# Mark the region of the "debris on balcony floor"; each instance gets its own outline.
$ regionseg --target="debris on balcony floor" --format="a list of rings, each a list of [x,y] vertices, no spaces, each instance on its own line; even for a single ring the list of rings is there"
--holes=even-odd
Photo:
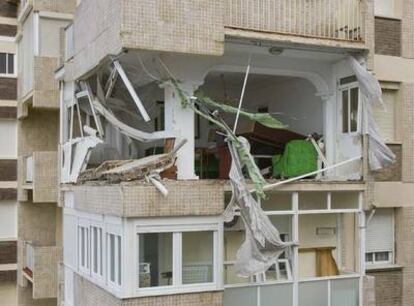
[[[164,64],[162,65],[170,76],[166,79],[158,79],[158,86],[164,87],[170,86],[178,96],[182,108],[189,109],[215,127],[215,134],[222,137],[224,147],[228,148],[230,161],[229,176],[232,189],[232,199],[225,212],[224,217],[226,222],[232,221],[236,214],[240,214],[246,228],[246,239],[239,250],[235,266],[238,274],[245,277],[263,273],[274,263],[274,259],[292,245],[297,245],[296,241],[286,242],[281,240],[278,230],[273,226],[268,217],[261,209],[260,200],[266,198],[265,191],[274,189],[283,184],[318,175],[327,171],[361,159],[361,156],[330,165],[324,155],[322,137],[316,134],[308,136],[285,130],[287,126],[267,112],[260,113],[246,111],[242,105],[251,64],[250,59],[246,71],[238,107],[215,101],[200,90],[190,93],[186,92]],[[161,194],[168,197],[168,191],[162,183],[162,177],[177,178],[174,169],[177,151],[189,140],[162,129],[148,132],[139,127],[135,121],[149,122],[150,115],[118,60],[114,60],[108,79],[103,83],[102,73],[93,78],[80,82],[71,114],[73,120],[75,107],[79,124],[80,139],[84,138],[83,131],[96,140],[94,144],[81,148],[80,153],[75,152],[74,159],[77,163],[79,171],[69,178],[69,182],[105,181],[112,183],[135,180],[145,180],[154,185]],[[370,142],[370,152],[369,156],[371,168],[380,168],[393,161],[393,156],[380,138],[375,122],[372,118],[371,104],[381,102],[381,91],[377,82],[355,59],[349,58],[350,64],[353,68],[360,83],[363,96],[363,117],[368,119],[367,129],[362,132],[368,135]],[[96,147],[107,138],[111,139],[111,128],[119,133],[114,142],[127,143],[129,153],[133,148],[134,141],[147,142],[174,140],[164,146],[164,153],[138,158],[131,158],[132,154],[126,154],[128,158],[102,158],[95,162],[95,167],[91,166],[92,156]],[[289,179],[270,185],[264,175],[272,171],[259,168],[251,151],[253,142],[284,148],[279,156],[272,156],[273,175]],[[254,123],[253,128],[242,136],[236,133],[238,122],[242,116]],[[233,127],[231,129],[223,116],[229,113],[237,116]],[[83,126],[81,111],[89,118],[89,125]],[[64,160],[70,162],[72,150],[67,150]],[[134,102],[132,110],[124,100],[127,97]],[[254,188],[250,191],[246,179],[252,180]],[[116,86],[118,77],[122,80],[121,89]],[[277,143],[284,139],[283,147]],[[175,141],[179,142],[174,148]],[[123,122],[126,117],[128,123]]]

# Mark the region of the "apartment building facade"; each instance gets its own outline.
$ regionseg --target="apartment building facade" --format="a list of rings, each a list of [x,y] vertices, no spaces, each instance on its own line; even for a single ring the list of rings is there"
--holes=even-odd
[[[16,97],[17,89],[17,74],[15,69],[17,60],[15,38],[17,30],[17,22],[16,18],[17,4],[3,1],[0,10],[0,58],[1,65],[0,72],[0,145],[0,295],[5,302],[11,305],[16,305],[16,286],[17,248],[17,119],[16,115],[17,105]]]
[[[413,98],[409,73],[398,71],[391,77],[387,66],[392,60],[408,66],[413,40],[412,1],[404,0],[393,8],[401,14],[388,17],[386,2],[360,1],[245,1],[117,1],[85,0],[79,1],[22,1],[19,10],[19,85],[18,89],[19,169],[19,305],[194,305],[274,305],[338,305],[409,305],[413,298],[410,294],[409,216],[410,128],[409,106]],[[290,141],[303,140],[314,134],[322,151],[313,177],[288,183],[267,174],[269,184],[276,184],[258,204],[284,242],[294,242],[265,272],[238,277],[239,250],[250,224],[237,212],[231,222],[224,222],[223,215],[232,193],[228,178],[231,160],[226,143],[212,120],[204,120],[210,115],[205,106],[183,107],[189,101],[205,101],[204,97],[227,102],[253,112],[271,113],[289,127],[282,131],[266,129],[242,118],[234,128],[235,133],[249,139],[253,155],[261,171],[269,166],[269,156],[281,155]],[[399,161],[393,167],[377,172],[370,171],[370,153],[365,128],[365,102],[350,56],[375,73],[381,84],[389,112],[374,108],[374,117]],[[396,22],[401,28],[401,55],[396,52]],[[233,127],[234,117],[223,115],[219,121]]]

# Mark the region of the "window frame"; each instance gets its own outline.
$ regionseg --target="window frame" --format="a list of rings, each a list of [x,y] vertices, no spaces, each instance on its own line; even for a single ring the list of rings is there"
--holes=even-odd
[[[219,290],[223,288],[222,281],[223,265],[222,261],[223,239],[223,224],[215,217],[181,217],[168,220],[157,218],[137,221],[135,225],[134,234],[135,248],[134,291],[136,296],[143,296],[164,295],[178,293],[209,291]],[[140,235],[148,233],[172,233],[173,253],[172,263],[173,269],[172,285],[139,288],[139,243]],[[210,230],[213,234],[213,261],[212,282],[191,284],[182,284],[182,233],[187,232],[204,232]]]
[[[5,54],[6,56],[6,72],[4,73],[0,73],[0,77],[13,78],[17,78],[17,57],[15,53],[1,52],[0,53],[1,54]],[[13,73],[10,73],[9,70],[9,56],[13,56]]]
[[[111,288],[115,290],[120,290],[122,286],[123,282],[122,278],[124,274],[122,270],[123,268],[123,246],[122,248],[123,239],[121,233],[117,230],[111,230],[111,227],[107,229],[105,234],[106,246],[106,272],[107,270],[106,277],[107,285]],[[111,242],[110,244],[111,235],[115,236],[114,237],[114,281],[111,280]]]
[[[90,228],[88,222],[83,221],[85,220],[80,220],[78,224],[78,267],[79,271],[88,275],[90,275],[91,271],[90,258],[90,231],[89,233]],[[83,257],[85,257],[85,265],[83,265],[82,260]],[[81,237],[85,234],[83,238]]]
[[[91,276],[96,279],[103,280],[105,275],[104,270],[105,272],[105,251],[106,247],[105,240],[105,233],[103,225],[101,223],[91,222],[90,225],[90,259],[91,257],[90,264]],[[94,256],[95,252],[94,247],[95,238],[93,232],[94,227],[97,231],[98,242],[97,245],[97,272],[94,271],[94,263],[95,265]],[[98,240],[100,236],[100,241]]]
[[[343,135],[356,135],[360,133],[362,128],[361,123],[362,122],[361,118],[362,114],[361,107],[362,106],[361,99],[361,93],[359,87],[359,83],[354,81],[352,82],[339,85],[338,90],[340,94],[340,105],[337,105],[341,108],[339,124],[340,132]],[[356,88],[358,91],[357,118],[356,121],[357,126],[355,131],[351,131],[351,105],[352,107],[351,98],[351,91]],[[347,128],[345,132],[343,126],[344,119],[343,96],[343,92],[348,92],[347,111],[347,119],[348,117]]]
[[[395,214],[395,210],[391,208],[381,208],[384,209],[391,209],[392,211],[390,215],[391,219],[392,239],[393,239],[392,248],[390,249],[378,249],[380,250],[371,251],[366,248],[365,251],[365,256],[364,258],[366,269],[374,268],[380,266],[394,265],[395,263]],[[380,253],[384,253],[387,252],[388,254],[388,260],[384,261],[378,261],[374,258],[377,256],[375,255]],[[366,258],[367,254],[372,254],[372,260],[367,262]],[[369,223],[368,222],[367,227],[368,228],[369,227]],[[375,219],[375,212],[373,216]]]

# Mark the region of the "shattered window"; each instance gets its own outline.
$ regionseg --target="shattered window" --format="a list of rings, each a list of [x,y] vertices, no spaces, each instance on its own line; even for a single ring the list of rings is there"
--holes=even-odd
[[[350,132],[355,132],[357,131],[358,119],[358,88],[352,88],[351,91],[350,100],[351,98],[350,105]]]
[[[342,94],[342,129],[343,133],[347,133],[348,131],[348,118],[349,114],[348,103],[348,91],[343,91]]]

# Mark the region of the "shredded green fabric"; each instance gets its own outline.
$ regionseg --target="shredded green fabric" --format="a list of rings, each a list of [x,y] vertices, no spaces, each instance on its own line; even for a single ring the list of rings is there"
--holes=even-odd
[[[244,110],[240,110],[240,115],[244,116],[251,120],[259,123],[267,127],[277,129],[283,129],[288,127],[268,113],[251,113]],[[201,90],[197,90],[194,95],[200,102],[204,102],[207,105],[221,110],[225,112],[237,114],[238,110],[239,109],[224,103],[219,103],[214,101],[203,93]]]

